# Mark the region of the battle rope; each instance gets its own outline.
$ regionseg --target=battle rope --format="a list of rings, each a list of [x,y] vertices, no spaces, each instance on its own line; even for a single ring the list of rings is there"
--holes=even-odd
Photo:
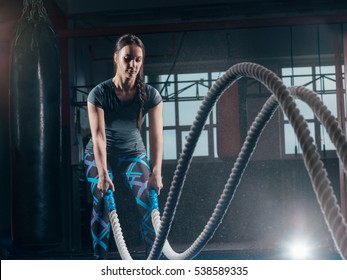
[[[315,162],[317,155],[310,155],[312,151],[307,150],[308,165],[312,166],[311,180],[314,181],[313,186],[324,217],[335,242],[337,248],[341,256],[345,259],[347,258],[347,227],[346,222],[341,212],[329,180],[324,169],[317,165],[321,163]],[[320,99],[317,93],[303,87],[293,87],[289,89],[292,94],[308,104],[318,119],[327,131],[330,138],[336,149],[337,154],[344,167],[344,170],[347,171],[347,144],[346,139],[336,119]]]
[[[279,77],[269,70],[260,65],[252,63],[241,63],[233,66],[216,82],[208,92],[198,112],[189,134],[183,151],[179,160],[164,209],[163,215],[160,222],[159,213],[156,209],[152,209],[153,222],[157,235],[152,249],[148,259],[159,259],[162,252],[166,253],[174,259],[190,259],[195,257],[205,246],[212,237],[222,220],[233,198],[246,167],[263,130],[277,108],[279,104],[293,127],[301,147],[306,168],[310,176],[314,191],[337,249],[342,258],[347,259],[347,225],[342,215],[322,162],[312,139],[306,122],[300,113],[290,92],[296,93],[299,98],[305,99],[302,88],[295,88],[287,89]],[[186,176],[196,144],[207,119],[213,107],[223,92],[237,80],[243,77],[253,78],[265,85],[273,94],[264,105],[249,130],[245,141],[214,211],[204,229],[191,247],[181,254],[171,251],[167,238],[182,190]],[[345,138],[335,122],[324,105],[312,96],[307,102],[322,121],[336,147],[339,157],[343,163],[346,171],[347,146]],[[110,217],[113,231],[120,232],[116,224],[118,219],[113,213],[115,209],[110,212]],[[115,237],[116,242],[122,243],[123,238]],[[128,254],[121,252],[127,258],[131,258]]]

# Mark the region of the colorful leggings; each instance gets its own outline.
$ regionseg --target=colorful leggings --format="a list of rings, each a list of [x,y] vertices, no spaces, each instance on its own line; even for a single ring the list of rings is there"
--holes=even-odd
[[[109,178],[115,182],[115,174],[120,174],[123,180],[125,186],[129,188],[133,195],[136,201],[137,207],[141,217],[140,229],[146,246],[146,254],[149,255],[152,246],[155,238],[155,234],[151,220],[149,209],[149,203],[147,183],[151,173],[149,161],[146,154],[138,154],[138,155],[127,157],[119,157],[109,160],[108,165]],[[84,162],[87,182],[91,190],[93,201],[93,206],[91,218],[91,231],[93,242],[94,252],[94,256],[98,258],[107,258],[110,230],[110,225],[108,213],[105,201],[101,197],[101,193],[97,187],[98,181],[98,174],[93,153],[87,153],[84,158]],[[117,198],[115,198],[116,203],[117,205]]]

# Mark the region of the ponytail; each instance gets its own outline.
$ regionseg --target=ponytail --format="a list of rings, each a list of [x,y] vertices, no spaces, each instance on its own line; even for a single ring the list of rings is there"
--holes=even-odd
[[[139,106],[139,110],[138,114],[137,125],[138,129],[141,129],[142,123],[143,113],[144,105],[146,98],[144,83],[141,77],[138,74],[137,79],[138,94]]]

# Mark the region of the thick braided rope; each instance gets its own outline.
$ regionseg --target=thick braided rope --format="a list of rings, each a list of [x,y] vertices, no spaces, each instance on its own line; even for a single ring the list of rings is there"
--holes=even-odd
[[[327,175],[317,167],[311,167],[315,171],[312,175],[314,182],[313,187],[319,203],[321,207],[323,215],[329,227],[330,231],[339,250],[341,255],[346,259],[347,257],[347,227],[346,222],[342,214],[333,190],[328,179],[322,180],[321,177]],[[335,117],[331,113],[318,96],[318,94],[304,87],[293,87],[289,89],[292,95],[307,103],[326,130],[330,138],[336,149],[336,152],[346,171],[347,163],[347,145],[346,138],[341,129]],[[314,161],[316,157],[312,157],[310,165],[316,164]],[[307,157],[311,158],[311,154]]]
[[[263,130],[277,108],[278,104],[274,96],[271,96],[265,104],[254,121],[249,130],[246,138],[244,142],[239,155],[231,172],[229,179],[226,184],[215,209],[200,235],[187,250],[181,253],[177,253],[171,249],[170,245],[167,241],[164,243],[163,252],[166,257],[170,259],[191,259],[198,255],[212,237],[220,224],[233,198],[244,172],[258,141]],[[155,228],[159,228],[160,219],[158,210],[157,211],[152,212],[152,218]]]
[[[115,241],[119,253],[122,259],[127,260],[132,260],[132,258],[127,248],[123,235],[116,210],[116,205],[115,203],[113,194],[111,190],[110,189],[106,192],[105,197],[106,205],[108,210],[109,216],[109,218]]]
[[[191,158],[202,129],[212,108],[222,93],[238,79],[246,75],[239,71],[240,64],[232,67],[218,80],[209,91],[199,110],[195,120],[193,124],[184,149],[179,160],[164,210],[161,226],[156,239],[151,253],[150,258],[159,258],[162,249],[172,222],[173,217],[181,192],[185,179],[186,174],[190,164]],[[224,193],[216,207],[215,212],[212,216],[209,223],[205,226],[205,230],[202,234],[202,239],[197,238],[196,243],[202,243],[202,240],[208,240],[213,236],[210,234],[216,230],[210,227],[211,223],[217,225],[224,214],[227,206],[230,202],[225,199],[225,195]],[[238,167],[244,165],[239,162],[240,165],[235,165],[236,169],[239,169],[241,175],[243,173],[243,169]],[[228,197],[231,199],[234,192],[233,190]],[[232,188],[229,181],[226,188]],[[254,65],[256,64],[243,63],[242,65]],[[264,68],[269,73],[273,73]],[[238,176],[232,176],[235,178]],[[200,245],[202,248],[203,244]]]
[[[324,168],[312,139],[305,120],[300,113],[288,90],[280,79],[271,71],[259,65],[251,63],[240,63],[230,68],[215,84],[208,93],[198,113],[195,121],[192,127],[185,146],[178,164],[165,207],[161,225],[149,259],[154,259],[159,258],[170,228],[176,208],[195,147],[199,136],[213,105],[224,91],[229,86],[240,77],[250,77],[255,79],[264,84],[276,97],[282,109],[286,115],[296,134],[303,152],[305,164],[310,176],[313,185],[324,182],[323,186],[329,186],[329,182]],[[345,250],[340,248],[335,238],[338,234],[335,232],[333,236],[334,241],[337,246],[342,257],[346,258]],[[332,232],[336,231],[336,227],[332,227],[328,218],[327,223]],[[225,200],[221,202],[226,206]],[[216,209],[219,209],[218,203]],[[320,170],[316,173],[317,168]],[[220,200],[224,200],[223,196]],[[340,227],[338,231],[342,231]]]
[[[157,236],[149,259],[158,258],[164,248],[164,253],[175,259],[192,258],[201,250],[213,235],[221,221],[232,199],[250,157],[261,133],[277,106],[274,98],[269,99],[251,127],[245,142],[220,199],[212,216],[203,231],[190,248],[182,254],[178,254],[172,250],[166,240],[172,221],[194,150],[202,129],[211,110],[220,95],[235,81],[241,77],[251,77],[263,83],[276,97],[294,129],[302,149],[306,166],[315,190],[323,189],[323,200],[329,201],[329,207],[324,208],[320,195],[316,195],[324,214],[326,209],[336,208],[332,204],[336,204],[336,200],[330,198],[333,192],[326,191],[330,185],[325,170],[314,145],[305,121],[299,112],[288,90],[277,76],[269,70],[259,65],[250,63],[241,63],[230,68],[215,84],[209,92],[198,112],[177,167],[168,198],[166,203],[162,220],[159,228],[159,212],[153,209],[152,214],[156,213],[153,220],[156,228]],[[326,217],[326,221],[332,233],[333,238],[342,257],[346,258],[344,221],[337,205],[338,210]],[[345,149],[340,154],[346,155]],[[336,239],[342,239],[341,243]],[[340,146],[344,146],[343,142]]]
[[[123,260],[132,260],[132,258],[127,248],[123,235],[121,227],[119,221],[117,213],[114,209],[113,211],[109,213],[109,216],[114,237],[117,248],[120,255]]]
[[[187,171],[189,168],[192,156],[196,146],[197,141],[208,116],[219,97],[227,88],[239,78],[238,76],[229,77],[229,75],[224,74],[213,86],[209,91],[199,110],[195,120],[192,126],[184,148],[182,152],[176,168],[164,209],[163,215],[161,221],[160,227],[150,254],[148,259],[159,259],[162,250],[172,224],[173,219],[185,180]]]

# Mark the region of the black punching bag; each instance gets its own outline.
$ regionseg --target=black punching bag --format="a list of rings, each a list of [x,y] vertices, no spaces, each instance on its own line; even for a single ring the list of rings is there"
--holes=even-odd
[[[51,248],[61,243],[62,230],[60,192],[61,125],[61,104],[60,61],[57,40],[51,26],[41,0],[24,0],[24,11],[15,28],[11,51],[10,96],[11,162],[12,166],[11,183],[11,212],[12,238],[15,245],[36,250]]]

